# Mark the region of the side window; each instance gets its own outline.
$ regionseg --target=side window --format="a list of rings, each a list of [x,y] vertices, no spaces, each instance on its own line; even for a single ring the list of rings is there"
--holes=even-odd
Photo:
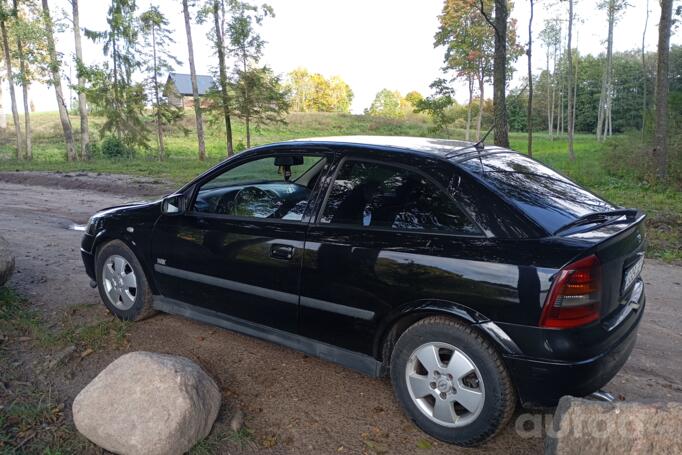
[[[192,210],[196,212],[244,217],[295,220],[301,220],[311,192],[325,164],[325,158],[319,156],[279,155],[255,159],[228,170],[206,182],[199,189]]]
[[[464,234],[480,234],[480,230],[464,215],[455,202],[432,182],[418,173],[400,168],[376,163],[348,160],[342,165],[333,184],[320,222],[369,227],[445,232]]]

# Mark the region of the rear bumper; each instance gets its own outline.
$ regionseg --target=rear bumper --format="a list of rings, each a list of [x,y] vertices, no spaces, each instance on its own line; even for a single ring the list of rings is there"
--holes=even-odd
[[[522,405],[526,407],[544,407],[555,406],[560,398],[565,395],[579,396],[586,396],[602,388],[617,374],[629,358],[636,342],[638,329],[643,313],[645,301],[643,295],[641,305],[637,312],[630,315],[631,320],[624,323],[626,330],[618,333],[615,340],[610,340],[609,348],[598,354],[583,360],[567,361],[555,361],[524,356],[505,355],[504,359],[517,390]]]

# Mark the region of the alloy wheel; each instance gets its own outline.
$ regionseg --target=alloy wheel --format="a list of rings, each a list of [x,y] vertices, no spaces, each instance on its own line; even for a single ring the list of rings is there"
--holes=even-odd
[[[417,408],[432,421],[446,427],[461,427],[473,422],[481,412],[485,399],[485,392],[481,374],[475,364],[464,352],[448,343],[432,342],[421,345],[413,351],[406,365],[405,377],[409,394]]]
[[[118,309],[125,311],[133,307],[137,294],[137,281],[135,273],[129,262],[123,257],[119,255],[111,255],[104,263],[102,274],[102,283],[109,302]]]

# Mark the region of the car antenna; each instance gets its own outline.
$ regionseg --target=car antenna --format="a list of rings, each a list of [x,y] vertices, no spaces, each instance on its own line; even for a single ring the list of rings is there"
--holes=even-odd
[[[481,173],[484,173],[484,168],[481,155],[481,151],[485,150],[485,146],[484,142],[488,136],[492,131],[495,127],[494,123],[477,143],[476,141],[476,143],[472,146],[476,149],[481,169]]]

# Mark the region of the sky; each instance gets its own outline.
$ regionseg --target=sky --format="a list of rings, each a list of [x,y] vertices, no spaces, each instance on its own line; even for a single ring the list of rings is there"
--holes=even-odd
[[[283,75],[300,66],[329,77],[337,74],[350,85],[354,93],[352,113],[360,113],[369,106],[379,90],[386,88],[406,93],[414,89],[425,95],[429,94],[429,83],[442,75],[443,49],[433,47],[433,38],[438,26],[437,17],[442,8],[443,0],[268,0],[277,15],[265,21],[261,29],[262,35],[267,42],[262,63],[268,64],[278,73]],[[599,54],[604,51],[607,26],[605,12],[597,9],[598,0],[576,0],[575,11],[578,17],[575,27],[577,46],[581,53]],[[617,24],[614,33],[614,51],[621,51],[641,47],[647,0],[630,0],[630,5]],[[174,33],[176,54],[182,62],[175,71],[188,73],[187,50],[181,4],[180,0],[138,0],[139,10],[143,11],[152,3],[158,5],[169,20]],[[546,62],[537,36],[544,21],[559,14],[566,16],[567,3],[554,0],[535,0],[533,70],[539,72]],[[208,25],[193,25],[193,37],[197,72],[207,74],[216,60],[207,38]],[[96,30],[105,29],[109,0],[80,0],[81,26]],[[37,111],[56,111],[55,95],[52,89],[42,84],[33,84],[30,96]],[[73,59],[73,31],[67,30],[56,37],[58,51],[63,54],[63,72],[66,78],[76,75],[70,64]],[[519,43],[527,43],[530,9],[528,0],[516,0],[511,16],[518,20]],[[649,25],[646,38],[646,50],[655,51],[657,42],[657,25],[661,11],[657,0],[649,0]],[[84,38],[84,60],[88,63],[102,62],[101,46]],[[70,2],[66,0],[51,0],[50,6],[55,17],[70,15]],[[527,58],[523,56],[514,64],[517,69],[511,85],[518,85],[526,72]],[[465,84],[455,84],[456,97],[461,103],[467,99]],[[9,91],[3,88],[4,110],[9,111]],[[679,29],[672,39],[673,44],[682,44],[682,33]],[[76,96],[75,91],[64,90],[72,96]],[[19,104],[22,95],[18,89]]]

